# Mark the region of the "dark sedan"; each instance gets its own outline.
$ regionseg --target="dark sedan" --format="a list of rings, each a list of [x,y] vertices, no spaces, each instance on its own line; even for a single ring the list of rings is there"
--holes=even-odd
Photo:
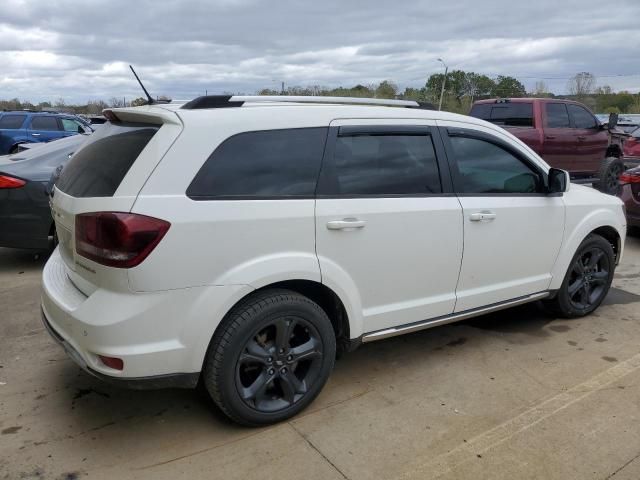
[[[619,177],[620,189],[619,195],[623,202],[625,203],[628,226],[633,227],[640,227],[640,166],[626,171]]]
[[[0,247],[6,247],[32,249],[48,249],[53,245],[55,233],[49,205],[49,183],[52,175],[68,161],[71,156],[87,138],[87,134],[81,134],[37,146],[28,150],[4,157],[0,161]]]

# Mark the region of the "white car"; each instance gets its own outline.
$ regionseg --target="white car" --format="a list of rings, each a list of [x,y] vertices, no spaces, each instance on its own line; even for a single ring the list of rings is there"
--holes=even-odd
[[[471,117],[422,109],[416,102],[337,98],[208,96],[185,103],[107,110],[108,123],[95,133],[65,168],[53,194],[52,207],[60,244],[44,267],[42,309],[45,326],[81,367],[99,378],[135,387],[193,387],[200,382],[225,414],[244,425],[263,425],[289,418],[313,402],[333,369],[336,351],[352,349],[359,344],[448,323],[538,299],[559,316],[576,317],[591,313],[604,299],[623,251],[626,223],[621,200],[586,187],[570,184],[566,172],[550,168],[530,148],[503,129]]]

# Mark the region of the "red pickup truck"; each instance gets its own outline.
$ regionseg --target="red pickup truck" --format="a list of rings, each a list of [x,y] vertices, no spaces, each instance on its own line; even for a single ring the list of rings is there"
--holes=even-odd
[[[474,103],[470,112],[471,116],[502,126],[529,146],[551,166],[569,171],[573,181],[580,183],[593,183],[596,188],[608,193],[615,194],[618,189],[618,178],[625,168],[622,159],[625,134],[615,129],[615,125],[601,124],[595,116],[584,105],[573,101],[549,98],[512,98],[514,99],[481,100]]]

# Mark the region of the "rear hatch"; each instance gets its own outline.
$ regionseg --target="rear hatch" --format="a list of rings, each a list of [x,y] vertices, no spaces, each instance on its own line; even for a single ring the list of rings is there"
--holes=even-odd
[[[86,295],[91,295],[98,287],[116,291],[125,291],[129,289],[127,267],[108,265],[88,252],[87,248],[77,248],[76,227],[80,225],[83,232],[96,226],[97,222],[112,222],[121,218],[127,220],[126,215],[131,209],[141,188],[182,130],[182,124],[175,113],[160,107],[145,107],[133,109],[119,109],[106,112],[111,121],[98,129],[76,153],[65,167],[56,183],[51,202],[51,207],[59,242],[59,252],[66,266],[69,279]]]

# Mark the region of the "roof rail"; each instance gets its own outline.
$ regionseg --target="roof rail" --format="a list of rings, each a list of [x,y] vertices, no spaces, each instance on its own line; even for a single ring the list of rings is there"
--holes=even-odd
[[[400,107],[409,108],[434,109],[432,104],[408,100],[377,99],[373,98],[349,97],[313,96],[276,96],[212,95],[210,96],[201,96],[183,105],[181,109],[199,109],[218,108],[239,107],[246,103],[293,103],[326,104],[367,105]]]

